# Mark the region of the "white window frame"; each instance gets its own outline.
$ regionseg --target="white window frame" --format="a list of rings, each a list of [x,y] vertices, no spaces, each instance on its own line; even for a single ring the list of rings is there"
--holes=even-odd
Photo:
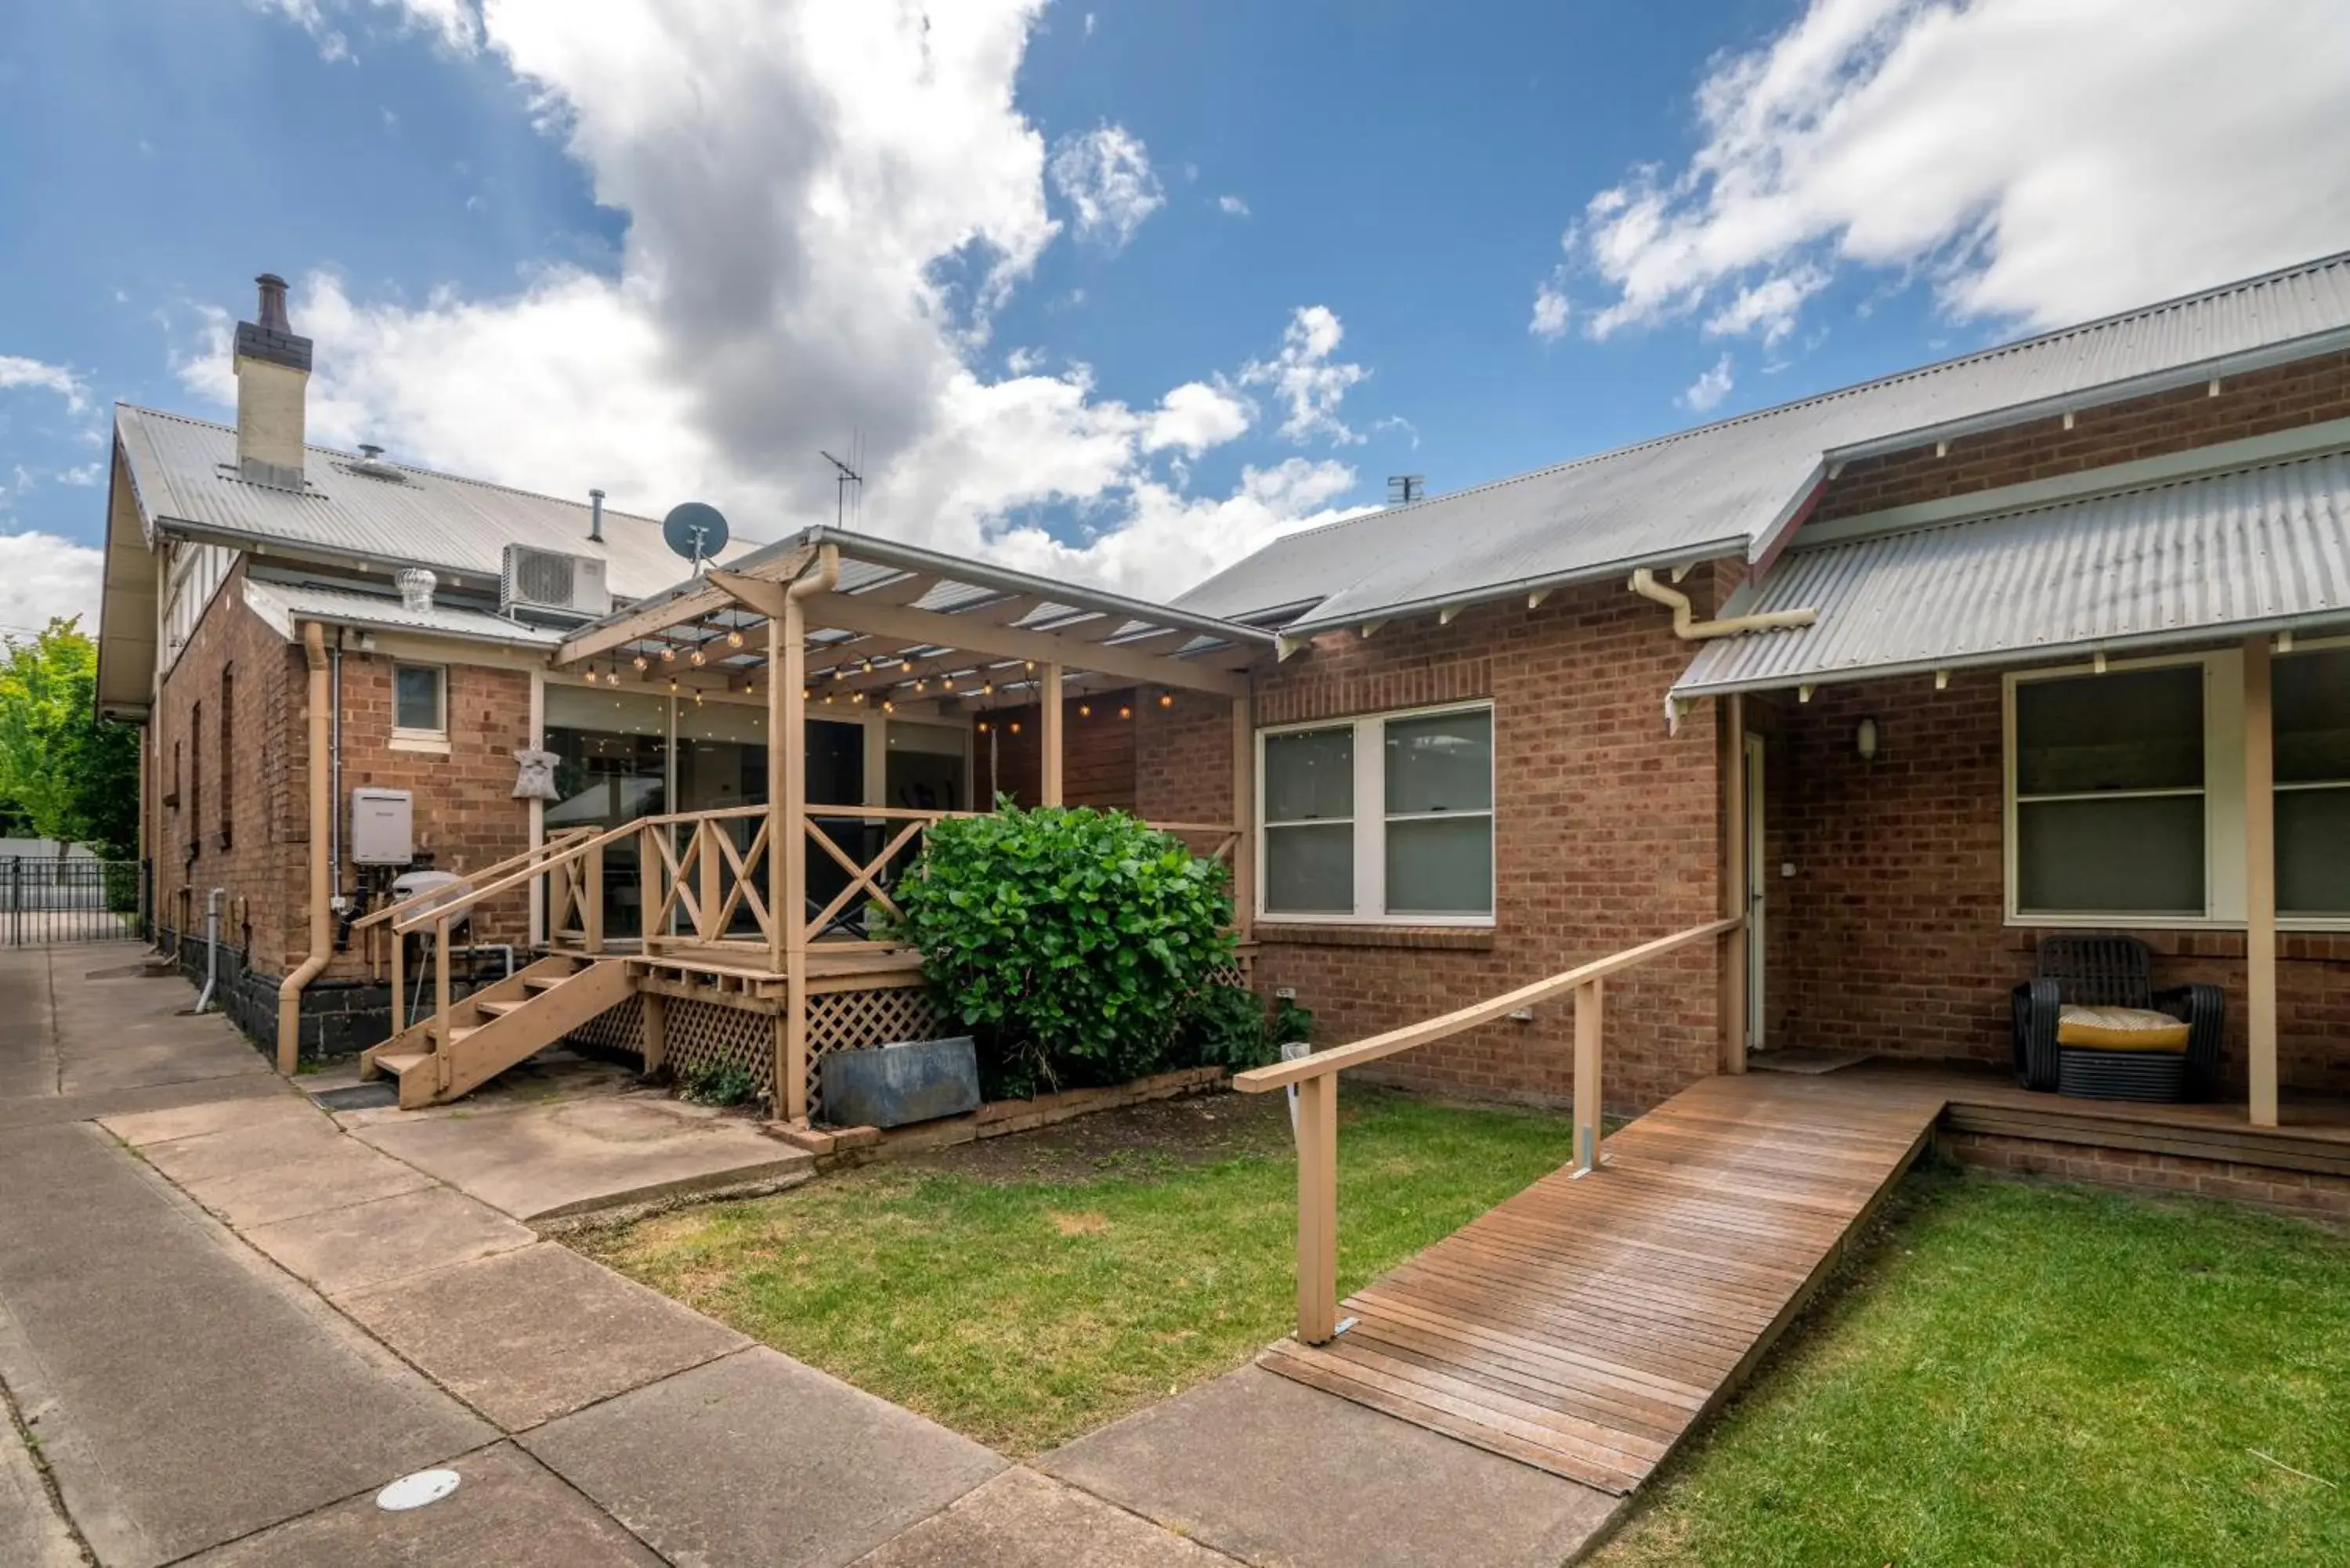
[[[1274,925],[1492,929],[1496,923],[1500,890],[1498,873],[1499,792],[1491,792],[1493,804],[1485,814],[1495,828],[1489,836],[1489,885],[1496,908],[1482,914],[1392,914],[1386,912],[1386,811],[1384,733],[1387,723],[1460,713],[1485,712],[1493,726],[1494,750],[1498,754],[1500,732],[1494,703],[1489,699],[1263,727],[1256,731],[1253,827],[1257,922]],[[1347,729],[1353,730],[1354,793],[1350,820],[1354,843],[1354,908],[1352,911],[1278,911],[1268,909],[1266,758],[1268,740],[1284,735]],[[1407,816],[1414,821],[1479,815],[1464,812]]]
[[[448,667],[444,664],[404,659],[392,659],[392,717],[391,742],[394,748],[440,751],[447,748],[450,730]],[[433,727],[406,726],[400,724],[399,679],[401,670],[411,669],[429,670],[434,674],[440,724]]]
[[[2243,679],[2241,649],[2223,648],[2191,653],[2106,661],[2108,673],[2192,665],[2203,672],[2205,910],[2199,915],[2158,915],[2127,911],[2033,911],[2020,907],[2016,690],[2022,683],[2096,674],[2093,662],[2006,672],[2002,680],[2003,897],[2005,924],[2014,928],[2241,930],[2246,923]],[[2350,917],[2279,916],[2279,929],[2311,931],[2350,930]],[[2299,640],[2295,651],[2307,652],[2350,644],[2350,638]]]

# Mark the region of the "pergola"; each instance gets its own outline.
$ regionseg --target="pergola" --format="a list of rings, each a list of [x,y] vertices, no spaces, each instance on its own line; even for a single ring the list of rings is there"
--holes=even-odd
[[[1243,936],[1253,898],[1252,666],[1274,649],[1270,632],[822,526],[754,551],[577,632],[556,651],[554,667],[621,683],[670,674],[679,687],[764,693],[767,717],[767,804],[642,819],[646,881],[642,954],[753,986],[779,981],[781,1108],[791,1117],[797,1064],[806,1062],[807,996],[853,974],[873,975],[880,958],[869,943],[828,939],[843,909],[861,898],[890,909],[883,877],[929,824],[953,813],[856,805],[810,813],[805,758],[810,707],[829,701],[892,711],[919,703],[952,714],[1007,703],[1037,704],[1043,805],[1063,804],[1065,697],[1131,685],[1222,697],[1231,706],[1232,814],[1226,823],[1156,823],[1170,832],[1210,838],[1230,860]],[[601,952],[599,856],[569,853],[550,888],[549,934],[576,934],[587,953]],[[883,822],[889,829],[879,854],[850,853],[817,816]],[[848,882],[822,909],[806,897],[810,849],[837,863]],[[731,934],[747,913],[758,937]],[[742,844],[726,829],[738,823],[750,836]]]

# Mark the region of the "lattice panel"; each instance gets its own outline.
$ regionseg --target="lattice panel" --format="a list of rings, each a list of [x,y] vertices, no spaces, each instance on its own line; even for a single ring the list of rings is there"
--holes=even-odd
[[[642,997],[633,995],[570,1032],[565,1038],[565,1044],[631,1053],[642,1056]]]
[[[807,1100],[811,1120],[821,1120],[821,1060],[827,1052],[876,1047],[893,1043],[932,1039],[939,1033],[941,1023],[926,989],[919,985],[818,994],[808,998],[807,1068]]]
[[[678,1078],[723,1066],[737,1067],[750,1075],[756,1095],[774,1102],[775,1021],[770,1015],[700,1001],[672,997],[668,1003],[667,1054],[669,1067]]]

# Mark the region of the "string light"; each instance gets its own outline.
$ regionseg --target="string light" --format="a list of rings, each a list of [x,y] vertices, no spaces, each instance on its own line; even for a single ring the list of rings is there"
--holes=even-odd
[[[1132,711],[1129,706],[1122,704],[1118,710],[1118,718],[1122,720],[1130,720],[1132,716]]]
[[[739,626],[728,629],[726,639],[731,648],[741,649],[743,645],[743,635]]]
[[[640,652],[634,657],[633,663],[634,668],[639,672],[646,671],[649,668],[649,660],[646,655]]]
[[[941,684],[944,691],[952,691],[955,686],[954,678],[951,675],[941,676]]]
[[[702,667],[705,661],[704,650],[698,645],[691,651],[690,657],[690,662],[696,667]]]
[[[1009,722],[1008,729],[1011,733],[1017,734],[1021,732],[1021,722],[1017,720]]]
[[[981,719],[976,725],[977,732],[983,734],[988,733],[990,729],[989,722]]]
[[[704,699],[704,694],[702,690],[696,689],[693,693],[694,703],[698,706],[702,705]]]
[[[895,710],[893,701],[885,698],[881,704],[882,711],[886,713],[893,713]]]
[[[1087,703],[1079,703],[1078,708],[1078,714],[1081,719],[1090,717],[1092,711],[1090,705]]]
[[[582,680],[592,685],[596,683],[598,680],[597,674],[591,667],[582,671]]]
[[[669,691],[673,695],[680,690],[679,681],[675,677],[671,677],[669,681]]]
[[[992,680],[983,683],[982,691],[983,695],[992,697],[994,692],[994,686]]]
[[[1164,709],[1171,709],[1175,701],[1171,692],[1161,692],[1157,699],[1159,706]]]
[[[674,661],[676,656],[675,648],[671,645],[664,644],[660,649],[660,658],[664,663],[670,663]]]
[[[803,692],[803,700],[804,701],[812,697],[813,691],[811,688],[804,688]],[[827,701],[830,701],[827,696]]]

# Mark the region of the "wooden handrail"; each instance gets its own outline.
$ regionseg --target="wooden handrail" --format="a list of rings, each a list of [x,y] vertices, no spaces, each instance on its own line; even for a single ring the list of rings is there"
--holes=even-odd
[[[462,914],[484,899],[525,884],[641,827],[640,822],[633,821],[624,826],[608,829],[568,843],[560,852],[458,893],[464,882],[448,884],[406,901],[411,905],[428,900],[427,907],[392,925],[395,934],[406,934],[443,919]]]
[[[1245,1072],[1233,1077],[1233,1086],[1244,1092],[1261,1093],[1384,1058],[1501,1019],[1586,984],[1638,966],[1681,948],[1721,935],[1741,926],[1741,919],[1731,917],[1690,929],[1612,955],[1447,1014],[1308,1056]]]
[[[561,849],[576,839],[595,834],[595,828],[566,828],[522,853],[462,876],[463,880],[496,876],[531,861],[550,851]],[[366,930],[405,909],[428,904],[454,883],[420,892],[353,920],[352,931]]]
[[[1236,1075],[1233,1086],[1253,1094],[1294,1085],[1296,1091],[1295,1123],[1298,1150],[1297,1337],[1303,1344],[1326,1344],[1336,1332],[1336,1089],[1338,1073],[1487,1024],[1569,992],[1575,998],[1574,1096],[1573,1110],[1575,1176],[1588,1176],[1599,1168],[1604,983],[1608,977],[1742,927],[1742,919],[1732,916],[1663,937],[1446,1014],[1333,1049]]]

